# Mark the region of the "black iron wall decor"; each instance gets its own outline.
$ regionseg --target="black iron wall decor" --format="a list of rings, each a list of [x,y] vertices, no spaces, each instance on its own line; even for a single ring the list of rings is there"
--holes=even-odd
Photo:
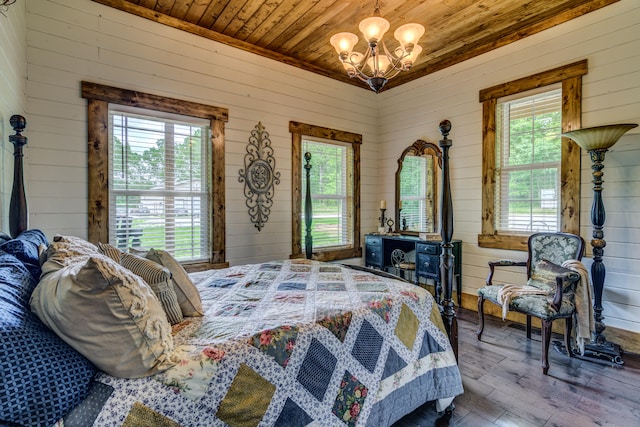
[[[244,159],[245,169],[241,169],[239,173],[239,182],[245,182],[244,192],[246,199],[246,203],[251,221],[259,232],[268,220],[273,201],[275,186],[280,183],[280,172],[275,172],[275,159],[269,135],[260,121],[252,131],[246,150],[247,152]]]
[[[8,6],[13,4],[17,1],[15,0],[0,0],[0,14],[6,16],[5,12],[7,12],[8,8]]]

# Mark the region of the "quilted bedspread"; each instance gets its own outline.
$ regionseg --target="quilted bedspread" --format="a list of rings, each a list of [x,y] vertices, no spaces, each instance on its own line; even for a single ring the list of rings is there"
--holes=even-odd
[[[462,392],[461,378],[436,305],[428,291],[411,284],[338,265],[305,260],[287,260],[195,273],[191,275],[201,294],[205,317],[190,318],[173,328],[177,365],[164,372],[144,379],[124,379],[98,374],[89,398],[58,424],[68,427],[79,425],[114,426],[342,426],[387,426],[426,401],[456,396]]]

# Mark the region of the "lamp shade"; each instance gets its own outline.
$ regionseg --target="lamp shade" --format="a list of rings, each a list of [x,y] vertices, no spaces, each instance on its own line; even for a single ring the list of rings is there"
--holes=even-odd
[[[394,33],[394,36],[398,42],[402,45],[403,49],[406,50],[416,44],[425,31],[425,27],[420,24],[414,23],[409,23],[399,27]]]
[[[377,44],[382,38],[384,34],[388,31],[390,27],[390,23],[385,19],[379,16],[375,16],[364,19],[359,23],[359,28],[367,42]]]
[[[348,57],[352,53],[353,48],[358,41],[357,35],[347,32],[343,32],[333,35],[330,39],[331,44],[339,55],[346,53]]]
[[[380,76],[384,76],[384,75],[391,64],[387,56],[385,55],[378,55],[374,57],[369,57],[367,60],[367,64],[372,72],[374,73],[377,71],[376,77]],[[377,60],[377,70],[376,68],[376,64],[373,62]]]
[[[416,59],[422,51],[422,47],[420,45],[416,45],[409,55],[401,61],[406,69],[412,66]]]
[[[569,138],[576,142],[581,148],[587,151],[608,149],[616,143],[621,136],[631,129],[637,127],[637,124],[613,124],[594,127],[584,128],[563,133],[562,136]]]

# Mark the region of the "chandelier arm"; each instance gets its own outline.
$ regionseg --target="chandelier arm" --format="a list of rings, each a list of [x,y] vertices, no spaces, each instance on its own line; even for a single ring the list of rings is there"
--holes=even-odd
[[[389,72],[385,74],[385,78],[386,78],[389,80],[393,78],[399,74],[402,70],[395,67],[393,67]]]
[[[391,78],[398,74],[398,72],[403,71],[404,67],[401,61],[411,54],[406,53],[400,46],[399,48],[403,53],[402,55],[398,56],[395,55],[388,50],[385,43],[382,41],[382,46],[392,68],[397,71],[393,75],[387,78]]]
[[[355,72],[354,77],[356,77],[363,82],[367,83],[371,77],[364,73],[362,70],[366,64],[367,59],[372,56],[372,51],[370,47],[368,47],[359,64],[352,61],[350,56],[345,62],[352,66]]]

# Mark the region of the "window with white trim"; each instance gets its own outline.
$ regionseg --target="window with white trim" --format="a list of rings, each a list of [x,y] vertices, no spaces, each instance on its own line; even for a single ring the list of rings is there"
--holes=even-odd
[[[498,99],[496,106],[496,168],[495,227],[498,232],[519,232],[556,231],[560,230],[560,181],[562,129],[562,90],[558,87],[554,89],[532,94],[518,94],[517,98]]]
[[[310,173],[312,208],[312,234],[314,250],[349,248],[353,246],[354,211],[353,206],[354,173],[353,168],[353,151],[352,144],[335,141],[326,141],[303,139],[302,143],[302,158],[307,151],[311,154],[311,168]],[[306,189],[306,171],[302,172],[302,188]],[[305,247],[306,233],[302,232],[302,247]],[[302,202],[302,219],[305,214],[305,206]],[[305,164],[303,157],[300,164]]]
[[[210,167],[210,154],[208,150],[210,137],[209,120],[139,109],[123,108],[117,105],[111,105],[109,111],[109,134],[110,138],[109,161],[109,241],[123,250],[132,245],[165,250],[181,261],[195,262],[208,260],[211,254],[209,217]]]

